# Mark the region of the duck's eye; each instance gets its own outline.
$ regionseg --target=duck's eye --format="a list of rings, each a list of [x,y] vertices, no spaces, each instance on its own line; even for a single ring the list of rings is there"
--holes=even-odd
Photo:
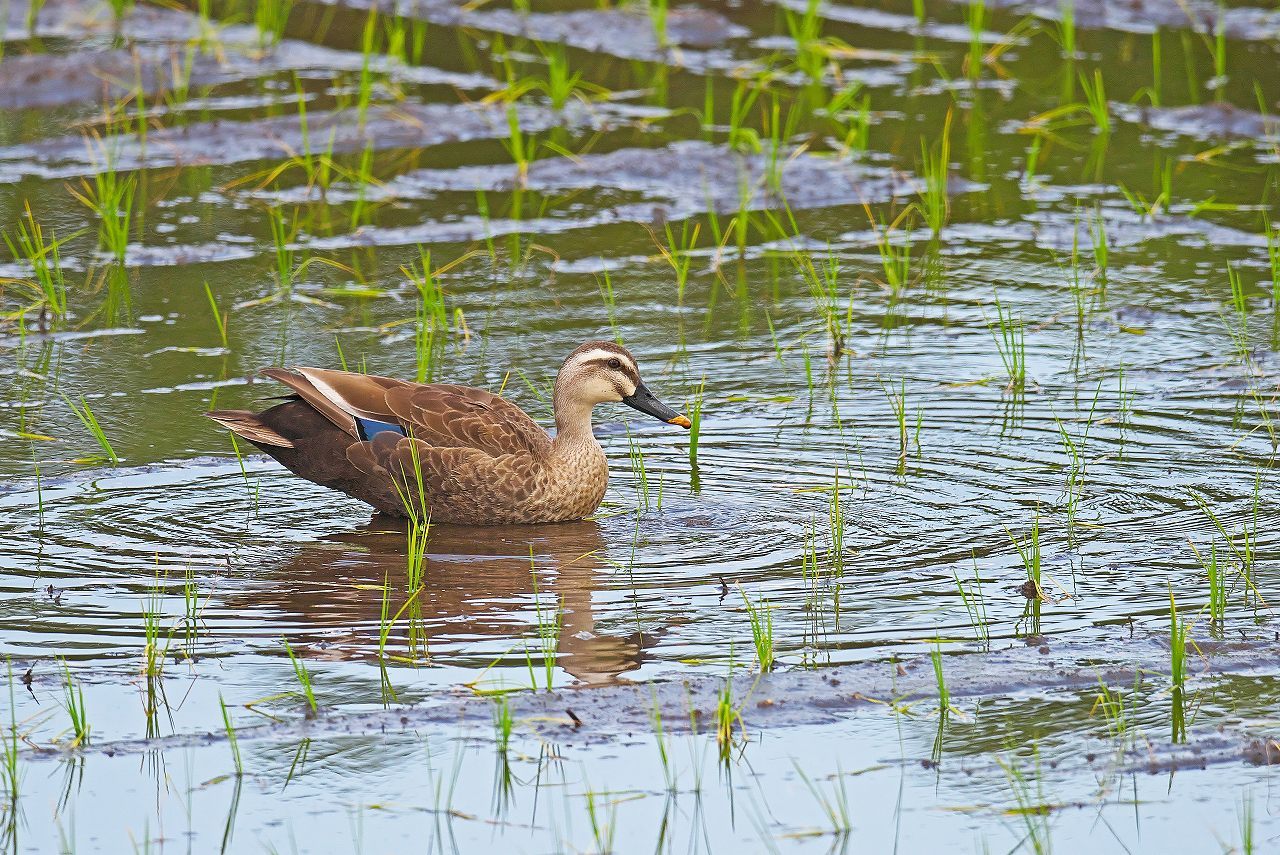
[[[612,358],[608,360],[607,364],[610,369],[617,370],[621,369],[621,364],[620,359]]]

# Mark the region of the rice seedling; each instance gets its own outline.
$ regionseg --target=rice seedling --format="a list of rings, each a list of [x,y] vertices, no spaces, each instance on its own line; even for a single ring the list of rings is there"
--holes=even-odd
[[[904,474],[909,442],[909,425],[907,417],[907,399],[905,385],[905,377],[902,377],[896,390],[892,384],[886,385],[882,382],[882,389],[891,406],[897,428],[898,440],[897,471],[899,475]],[[918,405],[916,414],[915,433],[915,440],[917,456],[920,452],[919,437],[923,420],[923,410]]]
[[[1087,460],[1085,452],[1102,387],[1101,380],[1096,389],[1088,415],[1084,420],[1084,429],[1078,438],[1071,436],[1062,420],[1055,415],[1055,419],[1063,448],[1068,460],[1067,475],[1064,494],[1067,516],[1068,537],[1074,544],[1078,509],[1083,496],[1085,482]]]
[[[822,792],[813,780],[802,769],[793,757],[792,764],[794,769],[815,799],[831,827],[831,833],[839,839],[847,837],[853,829],[845,783],[845,776],[838,766],[836,772],[832,777],[831,791],[830,795]]]
[[[1013,759],[996,758],[997,763],[1005,773],[1017,806],[1007,812],[1022,819],[1024,835],[1022,848],[1038,855],[1048,855],[1052,850],[1052,830],[1050,820],[1054,807],[1045,800],[1038,749],[1034,753],[1034,776],[1030,780]]]
[[[822,322],[829,341],[828,360],[833,365],[844,354],[846,333],[852,322],[852,294],[843,310],[840,304],[840,266],[835,254],[828,249],[826,260],[820,266],[815,264],[811,253],[795,249],[791,255],[793,262],[805,281]]]
[[[984,52],[984,30],[987,11],[984,0],[970,0],[965,9],[965,20],[970,33],[969,47],[964,64],[964,71],[967,78],[971,83],[976,82],[980,75]]]
[[[1240,796],[1240,800],[1237,809],[1237,815],[1239,831],[1239,852],[1243,855],[1252,855],[1256,850],[1256,833],[1254,813],[1254,805],[1252,791],[1246,788]]]
[[[25,21],[25,25],[28,37],[33,40],[37,38],[38,19],[46,0],[33,0],[28,5]],[[0,59],[3,58],[2,48],[0,48]]]
[[[995,300],[997,324],[989,325],[1008,378],[1006,390],[1016,395],[1026,388],[1026,370],[1025,329],[1023,321],[1016,317],[1000,303],[998,295]]]
[[[643,448],[632,435],[628,426],[627,431],[629,460],[635,481],[637,494],[637,513],[647,513],[652,508],[661,511],[662,501],[662,482],[660,477],[656,490],[651,487],[649,475],[646,465]]]
[[[533,590],[538,652],[543,666],[545,691],[551,692],[553,688],[553,681],[557,660],[561,632],[563,627],[563,602],[557,598],[551,607],[544,609],[538,587],[538,576],[534,559],[532,543],[530,545],[530,570]],[[536,690],[533,665],[526,649],[526,657],[533,686]]]
[[[1266,227],[1266,235],[1271,285],[1272,311],[1272,349],[1280,349],[1280,227],[1267,222]]]
[[[975,636],[984,649],[989,649],[990,643],[990,630],[984,595],[982,589],[982,582],[975,562],[973,581],[967,584],[961,581],[957,573],[953,570],[953,576],[959,594]]]
[[[935,145],[931,148],[923,138],[920,142],[921,152],[921,164],[920,171],[924,184],[919,192],[920,199],[917,208],[934,236],[940,234],[949,217],[948,175],[950,166],[950,133],[953,111],[949,108],[944,121],[942,132]]]
[[[903,292],[911,283],[910,270],[912,249],[911,232],[907,218],[912,209],[908,208],[888,226],[881,225],[869,214],[884,277],[883,283],[890,293],[890,305],[894,306],[901,300]],[[902,239],[895,239],[894,235],[901,230]]]
[[[1194,544],[1188,541],[1194,554],[1206,573],[1209,590],[1209,597],[1205,607],[1208,611],[1211,625],[1221,627],[1225,620],[1228,599],[1227,568],[1219,559],[1215,539],[1211,541],[1208,556],[1201,554]]]
[[[70,749],[74,749],[87,744],[89,740],[91,730],[87,713],[82,686],[75,680],[64,657],[61,661],[64,679],[64,701],[63,705],[70,719],[73,739],[66,747]]]
[[[1191,497],[1206,515],[1223,538],[1239,566],[1238,572],[1245,587],[1246,598],[1252,597],[1254,602],[1261,605],[1265,603],[1255,581],[1255,570],[1259,517],[1262,493],[1261,488],[1261,471],[1255,478],[1255,485],[1251,511],[1242,524],[1239,532],[1229,532],[1225,525],[1203,497],[1192,491]]]
[[[623,344],[622,336],[617,323],[616,314],[616,296],[612,284],[610,272],[606,269],[596,276],[597,286],[606,309],[607,316],[614,340],[619,344]]]
[[[254,23],[258,31],[259,47],[264,50],[279,44],[285,30],[294,5],[294,0],[256,0],[254,16]]]
[[[673,764],[670,758],[668,740],[665,734],[661,709],[656,694],[656,690],[653,691],[649,714],[650,719],[668,793],[672,793],[676,790],[677,780]]]
[[[419,246],[419,262],[402,266],[401,271],[414,287],[418,297],[415,321],[416,382],[426,382],[433,378],[441,337],[448,334],[448,312],[443,290],[439,280],[439,271],[432,270],[430,250]]]
[[[1170,651],[1170,677],[1172,692],[1171,741],[1177,743],[1186,742],[1186,724],[1184,702],[1184,690],[1187,674],[1187,663],[1186,659],[1188,639],[1188,625],[1178,619],[1176,603],[1171,584],[1169,588],[1170,612],[1169,641]]]
[[[589,822],[595,844],[595,852],[605,853],[614,852],[614,840],[616,828],[617,800],[609,800],[609,811],[607,817],[602,815],[596,804],[597,794],[588,786],[584,794]]]
[[[946,684],[940,644],[940,640],[936,639],[930,650],[931,662],[935,678],[935,682],[938,694],[938,712],[941,717],[946,717],[952,708],[949,690]]]
[[[79,400],[79,406],[73,401],[63,396],[64,401],[98,444],[107,459],[114,465],[118,465],[120,461],[98,420],[87,401],[83,396]]]
[[[537,46],[540,53],[546,62],[546,79],[533,82],[531,86],[543,91],[555,110],[563,110],[573,97],[583,98],[586,92],[602,93],[607,91],[597,86],[583,82],[583,75],[581,71],[571,71],[565,50],[565,46],[561,43],[550,44],[538,42]]]
[[[687,221],[682,222],[678,239],[669,221],[664,224],[665,245],[658,242],[655,235],[654,240],[658,247],[661,257],[670,265],[675,276],[677,295],[677,304],[683,306],[685,292],[693,259],[693,252],[696,248],[701,226],[697,223]]]
[[[705,375],[696,387],[692,398],[687,404],[687,411],[689,415],[691,425],[689,431],[689,458],[691,473],[696,473],[698,466],[698,447],[700,435],[701,422],[705,393]]]
[[[1106,224],[1099,207],[1096,205],[1089,226],[1098,284],[1098,297],[1100,301],[1105,303],[1108,280],[1109,256],[1109,245],[1106,230]]]
[[[717,695],[714,717],[716,728],[716,738],[719,760],[724,765],[728,765],[738,738],[734,730],[736,724],[744,745],[747,738],[745,727],[740,708],[733,704],[731,676],[726,676]]]
[[[526,188],[529,165],[536,156],[539,143],[535,135],[531,133],[526,135],[522,130],[518,111],[515,104],[511,102],[507,108],[508,134],[502,141],[517,168],[520,188]]]
[[[772,607],[763,596],[754,604],[745,591],[740,589],[749,620],[753,642],[760,671],[766,673],[773,670],[776,661],[774,650],[774,627],[772,613]]]
[[[1134,685],[1127,696],[1119,690],[1112,690],[1098,677],[1099,690],[1090,713],[1090,717],[1101,713],[1111,738],[1120,741],[1122,746],[1135,727],[1137,695],[1142,677],[1140,673],[1135,675]]]
[[[1234,313],[1234,323],[1223,317],[1223,322],[1235,347],[1236,355],[1242,364],[1248,365],[1252,362],[1250,345],[1248,335],[1248,306],[1242,278],[1236,267],[1227,263],[1227,275],[1231,293],[1231,307]]]
[[[218,305],[209,283],[204,281],[204,289],[221,345],[225,350],[228,346],[227,332],[229,321],[229,313],[221,310]]]
[[[313,718],[318,713],[318,705],[314,694],[311,676],[305,665],[294,653],[287,640],[282,637],[282,642],[299,684],[301,695],[307,704],[307,718]]]
[[[832,576],[837,582],[834,595],[836,618],[838,622],[840,589],[838,583],[845,569],[845,528],[847,523],[840,499],[841,490],[839,469],[837,467],[828,504],[828,519],[830,546],[828,557],[828,568]]]
[[[742,152],[760,152],[762,148],[759,132],[747,125],[747,121],[763,89],[746,80],[739,80],[731,97],[727,141],[730,147]]]
[[[657,46],[664,50],[669,46],[668,35],[668,8],[669,0],[648,0],[647,8]]]
[[[107,0],[107,4],[111,10],[113,19],[118,28],[127,14],[132,11],[134,4],[134,0]]]
[[[1025,539],[1019,539],[1006,526],[1006,531],[1021,560],[1027,576],[1027,582],[1023,588],[1028,600],[1044,600],[1042,581],[1042,561],[1040,537],[1039,515],[1038,510],[1034,515],[1030,531]]]
[[[24,201],[24,215],[18,219],[13,236],[6,231],[0,233],[12,257],[29,265],[33,271],[31,280],[0,278],[0,284],[26,285],[27,303],[8,315],[21,318],[32,312],[38,312],[37,325],[40,332],[58,328],[68,315],[66,282],[60,259],[60,246],[78,235],[80,231],[58,240],[51,231],[47,239],[43,226],[35,220],[29,201]]]
[[[1057,40],[1063,56],[1069,62],[1078,56],[1075,12],[1074,3],[1069,1],[1060,4],[1058,8],[1059,16],[1055,24]]]
[[[1098,133],[1103,136],[1109,135],[1112,128],[1105,88],[1103,81],[1101,70],[1095,69],[1091,79],[1083,74],[1079,75],[1079,82],[1085,97],[1085,108],[1093,120]]]
[[[787,27],[793,42],[796,66],[813,84],[821,84],[824,80],[826,61],[826,56],[821,39],[823,22],[819,12],[822,0],[807,0],[805,8],[801,14],[784,7],[783,11]]]
[[[7,824],[6,837],[11,839],[16,850],[16,831],[23,770],[20,765],[20,736],[16,718],[17,712],[12,660],[6,659],[7,668],[10,712],[7,733],[0,733],[0,778],[3,784],[6,802]]]
[[[236,777],[242,777],[244,773],[242,758],[238,743],[237,733],[229,712],[221,693],[219,693],[219,701],[224,728],[233,759]]]
[[[78,201],[93,212],[99,220],[99,245],[119,262],[124,261],[129,241],[129,235],[134,219],[138,180],[134,174],[124,178],[115,167],[114,145],[94,135],[94,139],[100,160],[92,179],[81,179],[79,188],[67,184],[68,192]]]
[[[509,757],[510,743],[514,722],[506,693],[499,693],[494,696],[493,702],[492,719],[494,734],[496,768],[495,777],[495,809],[501,812],[510,799],[515,783]]]

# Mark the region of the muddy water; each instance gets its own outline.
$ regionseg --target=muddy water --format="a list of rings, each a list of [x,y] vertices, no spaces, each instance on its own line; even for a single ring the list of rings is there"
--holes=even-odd
[[[408,63],[388,47],[397,18],[383,8],[373,56],[360,51],[368,5],[297,4],[278,44],[263,39],[249,10],[137,7],[116,25],[108,8],[50,0],[29,27],[25,5],[9,5],[0,66],[0,224],[12,236],[27,206],[61,245],[69,317],[45,330],[34,312],[0,322],[0,648],[11,660],[21,783],[4,812],[7,847],[23,851],[163,849],[400,851],[409,840],[436,849],[676,851],[983,848],[1151,850],[1275,839],[1270,770],[1276,694],[1275,379],[1280,329],[1265,222],[1276,219],[1276,12],[1235,4],[1221,13],[1226,74],[1214,66],[1213,9],[1158,3],[1078,9],[1075,55],[1064,56],[1060,7],[1012,3],[978,14],[951,5],[819,6],[827,62],[806,74],[785,16],[806,4],[704,4],[672,10],[664,47],[641,11],[536,3],[534,12],[432,1],[401,9]],[[498,389],[549,425],[548,387],[565,353],[587,337],[619,338],[639,356],[650,386],[675,404],[706,391],[695,465],[686,435],[614,407],[596,413],[613,478],[597,518],[561,526],[434,530],[423,589],[406,591],[404,530],[231,444],[201,415],[207,408],[254,406],[280,391],[253,379],[257,367],[293,363],[414,376],[416,291],[402,271],[426,250],[441,273],[449,319],[425,367],[434,378]],[[137,183],[123,264],[97,242],[99,218],[71,195],[113,170]],[[950,121],[949,220],[935,239],[915,214],[884,231],[926,188],[920,141],[933,151]],[[502,82],[549,74],[544,52],[561,43],[580,90],[561,107],[538,88]],[[747,601],[769,605],[780,674],[758,680]],[[1194,642],[1184,691],[1172,691],[1168,648],[1171,594]],[[1025,327],[1026,383],[1013,388],[994,326],[1003,311]],[[796,256],[836,271],[838,348]],[[87,751],[72,750],[61,657],[84,695],[91,729]],[[1086,111],[1043,115],[1084,98],[1095,68],[1105,83],[1111,130],[1102,134]],[[727,675],[739,719],[723,763],[714,733],[715,695]],[[1224,619],[1210,622],[1208,578],[1197,553],[1216,556],[1229,580]],[[1023,555],[1038,530],[1044,599],[1028,600]],[[109,462],[68,403],[88,402],[120,462]],[[957,696],[940,715],[928,654],[937,649]],[[309,672],[320,714],[309,717],[285,641]],[[690,238],[684,289],[666,255],[668,235]],[[239,730],[244,777],[237,779],[218,698]],[[536,156],[523,171],[512,162],[511,117]],[[506,689],[515,727],[506,743],[490,721]],[[883,255],[910,246],[906,281],[894,286]],[[769,81],[735,122],[737,81]],[[30,278],[31,265],[2,254],[0,278]],[[4,312],[30,304],[26,290],[5,281]],[[966,80],[971,33],[988,60]],[[852,85],[858,94],[830,116],[831,94]],[[1098,706],[1100,679],[1124,704]],[[223,342],[208,295],[228,318]]]

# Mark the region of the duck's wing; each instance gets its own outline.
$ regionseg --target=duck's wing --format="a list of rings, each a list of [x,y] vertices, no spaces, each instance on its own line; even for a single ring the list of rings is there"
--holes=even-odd
[[[261,373],[284,384],[355,440],[372,440],[379,432],[390,431],[419,440],[429,447],[467,449],[492,457],[523,455],[541,456],[549,450],[550,440],[545,431],[517,406],[495,394],[479,389],[453,384],[420,384],[373,375],[305,367],[293,369],[266,369]]]

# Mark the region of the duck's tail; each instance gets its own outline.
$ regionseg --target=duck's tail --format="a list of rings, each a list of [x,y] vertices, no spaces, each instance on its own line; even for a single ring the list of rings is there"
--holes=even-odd
[[[259,415],[246,410],[218,410],[205,413],[205,415],[222,425],[237,435],[255,444],[284,448],[291,448],[295,447],[293,442],[269,427],[260,419]]]

